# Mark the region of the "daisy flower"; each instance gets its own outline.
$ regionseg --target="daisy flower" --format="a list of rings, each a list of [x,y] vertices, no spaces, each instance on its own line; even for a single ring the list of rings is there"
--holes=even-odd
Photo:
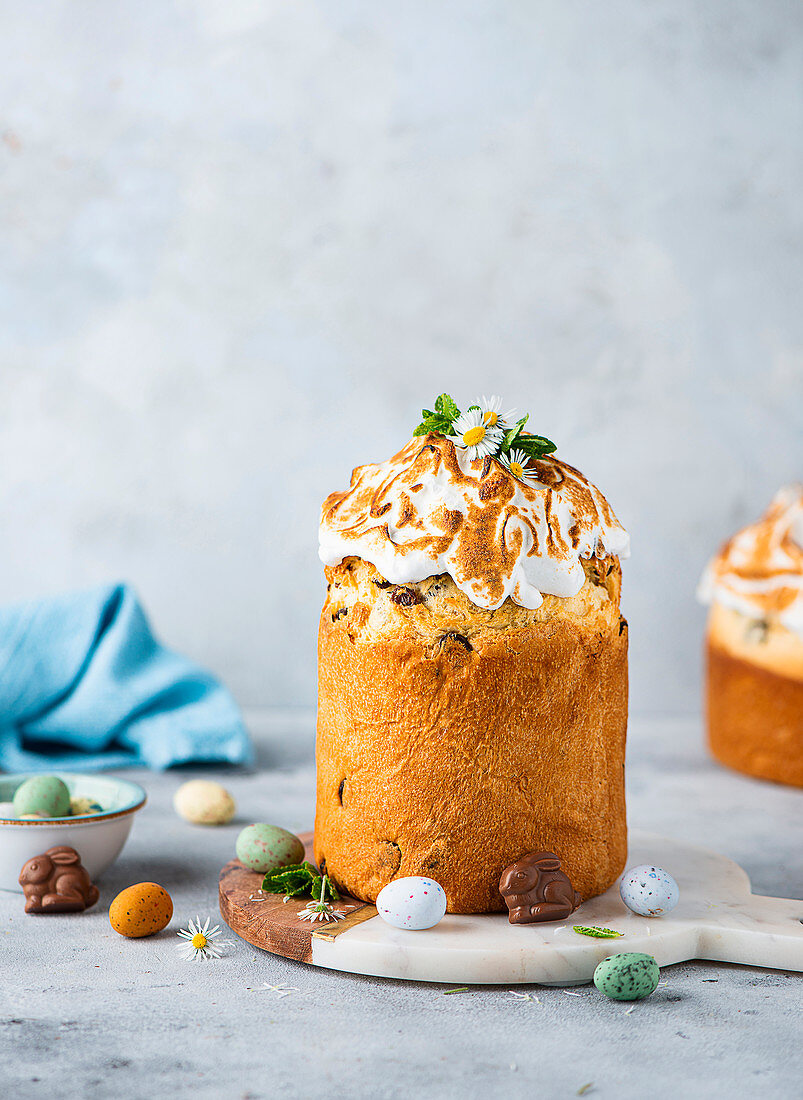
[[[488,399],[483,395],[481,400],[482,422],[485,427],[511,427],[514,422],[515,414],[515,409],[511,409],[503,413],[501,412],[502,402],[501,396],[493,395]]]
[[[516,479],[533,488],[543,487],[534,470],[528,468],[529,456],[521,449],[512,449],[507,455],[499,456],[499,459],[502,463]]]
[[[496,454],[504,439],[504,433],[501,428],[484,424],[484,415],[481,409],[474,409],[461,414],[455,421],[453,425],[453,434],[448,437],[452,443],[466,450],[469,459],[475,459]]]
[[[344,919],[345,914],[339,911],[335,911],[332,906],[324,900],[325,894],[328,884],[328,876],[324,875],[321,884],[320,898],[311,900],[298,914],[298,919],[302,920],[330,922]]]
[[[223,952],[221,948],[231,946],[231,942],[226,940],[215,941],[221,934],[220,926],[216,925],[210,929],[210,917],[201,925],[200,918],[196,916],[195,921],[189,920],[187,929],[182,929],[176,934],[185,941],[177,947],[183,959],[199,959],[218,958],[222,956]]]

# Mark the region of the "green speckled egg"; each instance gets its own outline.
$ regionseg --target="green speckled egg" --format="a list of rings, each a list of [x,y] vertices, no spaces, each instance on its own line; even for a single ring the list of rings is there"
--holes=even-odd
[[[596,968],[593,979],[595,986],[609,998],[618,1001],[634,1001],[648,997],[657,987],[660,976],[660,971],[654,957],[641,953],[627,952],[613,955],[602,961]]]
[[[236,853],[241,862],[254,871],[264,874],[284,866],[302,862],[304,858],[304,846],[297,836],[277,826],[263,823],[255,823],[247,826],[240,832],[236,844]]]
[[[70,795],[66,784],[56,776],[41,775],[32,777],[26,780],[17,788],[13,797],[13,805],[17,816],[21,818],[25,815],[38,814],[53,818],[70,816]]]

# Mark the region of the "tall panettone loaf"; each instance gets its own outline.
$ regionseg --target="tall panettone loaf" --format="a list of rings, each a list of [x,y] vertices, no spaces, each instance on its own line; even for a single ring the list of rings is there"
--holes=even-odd
[[[320,622],[315,857],[339,887],[369,901],[394,877],[428,875],[444,886],[450,912],[485,912],[505,909],[498,884],[503,868],[530,851],[553,850],[584,899],[603,892],[623,870],[627,847],[624,790],[624,763],[627,714],[627,626],[619,611],[621,572],[617,554],[627,550],[626,536],[601,495],[575,470],[554,458],[539,458],[512,470],[488,456],[475,457],[439,434],[414,439],[388,463],[357,469],[348,492],[331,494],[324,506],[320,541],[329,587]]]
[[[709,747],[719,761],[751,776],[803,787],[803,486],[792,486],[779,491],[766,514],[727,542],[708,566],[700,586],[700,597],[711,605],[706,640],[706,710]]]

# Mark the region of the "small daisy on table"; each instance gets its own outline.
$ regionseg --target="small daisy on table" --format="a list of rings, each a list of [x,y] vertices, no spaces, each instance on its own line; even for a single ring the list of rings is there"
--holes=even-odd
[[[539,480],[535,471],[527,465],[531,459],[523,450],[513,449],[506,455],[498,456],[501,462],[517,480],[533,488],[543,488],[543,484]]]
[[[464,449],[471,460],[497,454],[504,439],[504,431],[499,427],[484,424],[484,415],[481,409],[473,408],[458,416],[452,426],[452,435],[448,436],[452,443]]]
[[[176,946],[182,958],[189,960],[198,959],[220,958],[224,953],[221,949],[231,946],[231,941],[217,939],[222,933],[219,924],[210,929],[211,918],[207,918],[202,926],[200,920],[197,915],[195,921],[190,920],[186,929],[179,930],[177,934],[184,942]]]

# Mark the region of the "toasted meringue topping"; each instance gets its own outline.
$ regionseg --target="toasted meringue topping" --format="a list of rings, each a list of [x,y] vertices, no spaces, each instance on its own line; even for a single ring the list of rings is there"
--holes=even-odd
[[[496,458],[472,458],[441,435],[414,438],[389,461],[356,468],[347,491],[331,493],[322,506],[319,556],[325,565],[335,565],[352,554],[369,562],[392,584],[408,584],[445,572],[475,605],[491,610],[500,607],[508,596],[525,609],[539,608],[544,594],[575,596],[586,579],[580,559],[610,555],[628,556],[629,539],[603,495],[574,468],[551,456],[531,461],[528,471],[539,481],[520,482]]]
[[[781,489],[775,496],[769,509],[761,519],[733,536],[707,566],[698,588],[698,597],[705,603],[715,602],[753,618],[776,621],[803,638],[803,485],[792,485]]]

